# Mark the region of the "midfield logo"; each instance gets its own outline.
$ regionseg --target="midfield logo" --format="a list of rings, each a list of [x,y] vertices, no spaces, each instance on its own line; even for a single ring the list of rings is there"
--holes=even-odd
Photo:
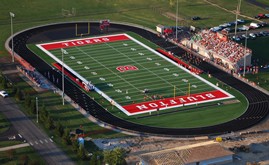
[[[121,72],[132,71],[137,70],[139,69],[135,66],[129,65],[125,65],[127,66],[118,66],[116,69]]]

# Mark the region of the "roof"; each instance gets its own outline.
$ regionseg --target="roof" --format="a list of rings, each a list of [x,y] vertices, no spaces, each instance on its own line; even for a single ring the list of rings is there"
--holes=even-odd
[[[226,150],[217,143],[212,141],[208,141],[210,142],[199,143],[191,145],[178,147],[176,148],[159,151],[144,154],[139,157],[146,162],[151,165],[181,165],[203,161],[226,156],[233,155],[233,152]]]

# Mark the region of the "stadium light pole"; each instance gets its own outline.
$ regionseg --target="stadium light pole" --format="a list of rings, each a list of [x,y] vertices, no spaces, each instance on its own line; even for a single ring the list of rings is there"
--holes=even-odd
[[[11,22],[11,40],[12,54],[12,62],[14,62],[14,49],[13,36],[13,19],[15,16],[15,14],[11,12],[8,14],[10,14]]]
[[[237,7],[236,14],[235,28],[235,37],[237,33],[237,27],[238,23],[237,22],[238,16],[240,12],[241,4],[241,0],[239,0]]]
[[[178,39],[178,0],[177,0],[177,4],[176,15],[176,42]]]
[[[39,114],[38,109],[38,97],[36,97],[36,107],[37,119],[37,124],[38,122],[38,112]]]
[[[62,98],[63,106],[65,104],[64,101],[64,51],[65,51],[62,47],[61,51],[62,55]]]
[[[244,62],[243,75],[245,77],[246,63],[246,55],[247,41],[247,31],[249,30],[247,27],[246,32],[245,42],[244,55]]]

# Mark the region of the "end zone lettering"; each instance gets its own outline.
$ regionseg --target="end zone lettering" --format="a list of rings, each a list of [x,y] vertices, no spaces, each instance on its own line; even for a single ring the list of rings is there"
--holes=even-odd
[[[98,38],[96,39],[88,39],[75,41],[67,42],[62,43],[65,47],[76,46],[88,44],[90,44],[104,42],[108,42],[110,41],[109,38]]]
[[[108,42],[120,41],[125,40],[129,40],[129,39],[126,35],[122,34],[118,35],[114,35],[99,37],[92,38],[88,38],[72,40],[57,42],[42,44],[40,44],[44,49],[49,50],[64,48],[77,46],[81,46],[91,44],[96,44]]]
[[[216,90],[208,92],[193,94],[189,96],[178,96],[174,98],[169,98],[151,101],[140,103],[129,105],[123,106],[123,108],[133,115],[136,114],[144,113],[148,111],[160,110],[177,107],[182,107],[180,106],[195,104],[208,102],[215,101],[222,99],[229,98],[229,96],[222,92],[218,90]]]

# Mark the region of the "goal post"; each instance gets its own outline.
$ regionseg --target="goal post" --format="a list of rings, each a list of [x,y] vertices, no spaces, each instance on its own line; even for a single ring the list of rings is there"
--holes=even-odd
[[[90,33],[90,22],[88,22],[87,25],[87,32],[81,32],[80,34],[81,29],[83,29],[83,27],[81,25],[76,23],[75,26],[75,34],[76,36],[80,36],[89,35]]]

